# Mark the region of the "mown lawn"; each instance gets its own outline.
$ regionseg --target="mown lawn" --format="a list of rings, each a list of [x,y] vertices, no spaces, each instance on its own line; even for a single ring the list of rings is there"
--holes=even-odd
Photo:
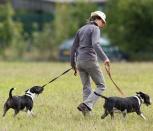
[[[73,72],[71,71],[54,82],[46,87],[43,93],[36,98],[34,106],[33,111],[36,115],[34,118],[28,117],[26,113],[22,112],[15,118],[13,118],[13,110],[8,111],[5,118],[1,118],[3,111],[3,105],[6,100],[8,96],[9,89],[13,87],[17,89],[13,91],[14,95],[23,95],[25,90],[35,85],[42,85],[49,81],[60,74],[64,71],[69,68],[69,63],[36,63],[4,62],[0,62],[0,127],[0,131],[135,131],[153,131],[153,106],[146,107],[145,105],[142,105],[142,110],[144,114],[148,119],[145,121],[134,113],[130,114],[124,120],[120,114],[115,114],[115,118],[116,119],[112,120],[108,117],[101,121],[100,117],[103,112],[102,106],[104,102],[104,100],[100,98],[95,107],[90,117],[84,118],[80,112],[76,108],[81,101],[82,103],[82,89],[80,80],[78,75],[77,77],[73,76]],[[112,74],[113,78],[127,96],[135,95],[135,91],[142,91],[148,94],[153,98],[153,63],[113,63],[111,66],[112,70]],[[102,68],[105,77],[107,88],[103,94],[106,96],[120,96],[119,93],[111,82],[105,71],[103,65]]]

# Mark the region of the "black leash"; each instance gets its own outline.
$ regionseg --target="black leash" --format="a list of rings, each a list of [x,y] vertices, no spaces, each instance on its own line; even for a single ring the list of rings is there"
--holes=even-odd
[[[43,87],[44,87],[50,83],[54,81],[63,75],[70,71],[72,68],[69,69],[65,71],[60,75],[56,77],[47,83],[42,86]]]

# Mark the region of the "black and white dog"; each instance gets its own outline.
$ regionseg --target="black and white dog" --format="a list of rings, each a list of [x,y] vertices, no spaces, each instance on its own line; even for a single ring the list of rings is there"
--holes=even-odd
[[[98,95],[105,99],[105,102],[103,108],[104,106],[104,113],[101,117],[101,119],[104,119],[109,113],[111,116],[111,118],[114,118],[114,113],[116,110],[120,110],[118,111],[122,112],[124,118],[125,117],[127,113],[135,112],[139,115],[144,119],[146,119],[142,112],[141,113],[140,107],[143,102],[146,106],[151,105],[151,101],[150,97],[146,94],[142,92],[136,92],[136,95],[134,96],[124,98],[118,97],[108,97],[108,98],[104,96],[100,95]]]
[[[33,105],[33,100],[37,94],[38,95],[41,94],[43,92],[44,88],[40,86],[33,86],[33,87],[25,91],[25,94],[22,96],[12,96],[12,92],[14,89],[15,88],[11,88],[9,92],[9,97],[5,103],[4,106],[4,110],[3,117],[4,117],[6,113],[10,108],[14,109],[15,113],[14,111],[14,116],[16,116],[20,111],[25,109],[25,110],[29,115],[33,115],[32,111]]]

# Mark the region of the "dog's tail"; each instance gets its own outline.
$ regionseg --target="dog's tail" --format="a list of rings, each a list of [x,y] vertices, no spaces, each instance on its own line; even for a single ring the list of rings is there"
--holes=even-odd
[[[102,95],[100,95],[100,97],[105,99],[106,100],[109,98]]]
[[[15,88],[11,88],[9,92],[9,98],[12,98],[12,92],[14,89]]]
[[[108,98],[102,95],[95,92],[94,92],[96,95],[101,97],[102,98],[106,99],[107,101]]]

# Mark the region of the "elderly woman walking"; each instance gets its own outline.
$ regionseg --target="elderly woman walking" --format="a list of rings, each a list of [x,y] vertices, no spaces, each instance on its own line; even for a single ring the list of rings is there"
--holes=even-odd
[[[100,36],[100,28],[104,27],[106,23],[106,16],[103,12],[99,11],[94,11],[96,12],[92,12],[88,23],[82,27],[77,31],[73,45],[71,49],[71,65],[75,72],[76,74],[78,69],[79,72],[83,87],[83,101],[77,108],[78,110],[82,112],[85,117],[90,111],[92,111],[94,105],[98,99],[100,94],[105,90],[104,78],[99,65],[97,55],[98,55],[101,60],[104,61],[104,64],[109,71],[110,69],[110,63],[109,59],[104,52],[99,44]],[[90,77],[93,80],[96,85],[96,88],[93,92],[92,90],[90,81]]]

